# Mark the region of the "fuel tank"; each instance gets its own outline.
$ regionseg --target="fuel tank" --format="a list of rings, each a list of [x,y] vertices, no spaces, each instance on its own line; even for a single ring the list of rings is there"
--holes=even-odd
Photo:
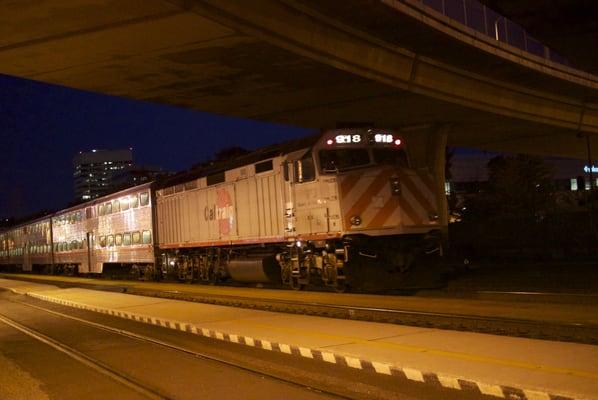
[[[234,281],[243,282],[266,283],[280,283],[281,277],[280,268],[273,254],[272,256],[246,257],[233,259],[228,262],[227,267],[228,274]]]

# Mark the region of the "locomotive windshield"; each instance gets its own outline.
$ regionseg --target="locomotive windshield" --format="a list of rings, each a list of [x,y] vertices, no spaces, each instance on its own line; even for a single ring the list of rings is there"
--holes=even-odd
[[[385,147],[381,148],[374,148],[373,151],[374,162],[377,164],[391,165],[401,167],[408,167],[408,163],[407,156],[404,150],[390,147]]]
[[[389,165],[399,167],[408,167],[408,160],[401,137],[390,131],[370,129],[365,132],[356,130],[336,130],[329,133],[323,138],[322,142],[325,146],[318,153],[320,168],[323,173],[336,173],[348,170],[376,165]]]
[[[320,163],[324,172],[336,172],[363,166],[366,166],[370,164],[370,158],[368,150],[364,148],[350,148],[348,149],[345,148],[339,149],[321,150],[319,155],[320,157]]]
[[[406,154],[404,150],[392,147],[380,147],[378,148],[371,148],[371,153],[369,148],[351,148],[329,149],[321,150],[319,153],[320,164],[323,172],[328,173],[332,173],[344,171],[356,168],[365,167],[375,164],[390,165],[402,167],[407,167],[408,163]]]

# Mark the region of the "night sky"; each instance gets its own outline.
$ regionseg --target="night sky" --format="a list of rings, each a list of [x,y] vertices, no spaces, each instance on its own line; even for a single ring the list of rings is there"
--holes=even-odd
[[[219,149],[236,145],[250,149],[305,135],[312,131],[299,128],[262,123],[91,93],[0,75],[0,217],[21,217],[41,210],[62,208],[73,199],[72,158],[80,151],[95,149],[112,149],[133,147],[134,164],[160,167],[168,171],[181,171],[198,162],[207,160]]]

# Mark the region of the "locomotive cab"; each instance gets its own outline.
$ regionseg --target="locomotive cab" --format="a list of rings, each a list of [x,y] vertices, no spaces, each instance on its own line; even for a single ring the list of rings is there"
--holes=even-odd
[[[438,226],[438,211],[434,193],[434,179],[427,170],[416,170],[411,168],[403,139],[393,132],[377,130],[368,130],[364,132],[336,133],[325,135],[319,147],[315,149],[321,173],[325,175],[333,174],[337,176],[344,234],[363,233],[373,236],[418,233],[425,233]]]

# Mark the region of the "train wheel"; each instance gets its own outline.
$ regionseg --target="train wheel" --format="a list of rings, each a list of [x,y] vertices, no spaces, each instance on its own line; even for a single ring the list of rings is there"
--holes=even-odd
[[[304,290],[306,286],[306,285],[302,283],[300,283],[299,279],[301,278],[297,277],[291,277],[290,280],[290,287],[294,290]]]
[[[134,280],[141,280],[142,273],[138,265],[137,264],[133,264],[131,267],[129,275],[129,279]]]
[[[213,269],[209,269],[209,270],[207,273],[207,283],[211,285],[214,285],[218,283],[218,278],[216,274]]]
[[[344,293],[348,291],[349,290],[349,286],[344,279],[342,280],[337,280],[335,285],[333,285],[333,288],[336,293]]]

